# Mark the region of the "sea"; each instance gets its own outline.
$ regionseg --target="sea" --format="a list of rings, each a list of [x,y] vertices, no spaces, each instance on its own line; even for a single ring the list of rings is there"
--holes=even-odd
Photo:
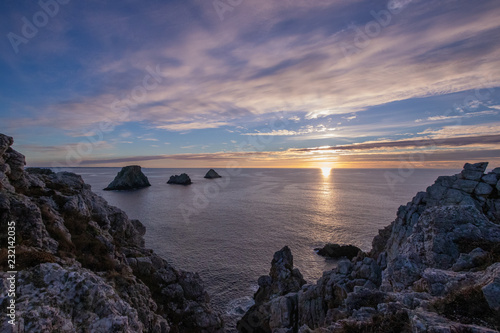
[[[257,289],[257,278],[269,274],[273,254],[286,245],[290,246],[294,259],[294,266],[300,270],[308,283],[314,283],[322,276],[322,272],[335,268],[337,262],[318,256],[314,250],[328,243],[353,244],[366,251],[371,250],[371,242],[376,233],[395,219],[398,207],[407,203],[419,191],[424,191],[438,176],[456,174],[460,170],[425,169],[215,169],[223,178],[205,180],[204,176],[208,169],[172,169],[142,168],[152,186],[134,191],[102,191],[116,176],[120,168],[70,168],[62,170],[79,174],[92,189],[107,200],[109,204],[119,207],[132,219],[139,219],[147,229],[145,236],[146,245],[178,269],[198,272],[211,299],[212,307],[223,314],[227,332],[235,332],[236,322],[253,303],[252,297]],[[194,182],[188,186],[165,184],[170,176],[186,172]]]

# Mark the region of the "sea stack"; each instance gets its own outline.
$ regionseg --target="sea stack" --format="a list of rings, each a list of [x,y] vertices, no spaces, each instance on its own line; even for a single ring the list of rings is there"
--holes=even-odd
[[[210,169],[206,174],[204,177],[204,178],[211,179],[217,178],[221,178],[221,177],[214,169]]]
[[[147,177],[142,173],[140,166],[136,165],[128,166],[122,168],[115,178],[104,190],[134,190],[150,186],[152,185],[149,182]]]
[[[168,179],[167,184],[189,185],[192,184],[190,177],[185,173],[183,173],[180,175],[171,176],[169,180]]]

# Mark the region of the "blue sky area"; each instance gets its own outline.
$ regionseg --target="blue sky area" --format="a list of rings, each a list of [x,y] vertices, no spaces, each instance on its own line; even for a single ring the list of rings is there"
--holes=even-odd
[[[28,166],[120,166],[136,163],[146,167],[223,167],[230,162],[246,167],[397,167],[408,160],[416,167],[460,168],[464,162],[485,161],[500,164],[500,3],[496,0],[475,1],[455,0],[392,0],[388,1],[340,0],[270,0],[96,1],[57,0],[9,1],[0,2],[0,132],[15,137],[15,148],[27,156]]]

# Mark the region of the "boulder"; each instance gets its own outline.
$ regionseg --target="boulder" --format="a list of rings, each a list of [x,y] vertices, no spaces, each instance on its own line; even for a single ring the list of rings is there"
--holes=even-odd
[[[336,259],[343,258],[351,259],[357,256],[361,249],[353,245],[342,245],[329,243],[322,248],[318,248],[314,250],[320,255],[326,257],[332,258]]]
[[[113,190],[134,190],[142,188],[152,186],[149,182],[147,177],[142,173],[140,166],[136,165],[128,166],[122,168],[115,178],[104,190],[108,191]]]
[[[168,179],[167,184],[189,185],[193,183],[192,182],[190,178],[186,173],[182,173],[181,175],[175,175],[171,176],[169,180]]]
[[[217,178],[221,178],[221,177],[214,169],[210,169],[206,174],[204,177],[204,178],[211,179]]]
[[[483,175],[488,165],[488,162],[482,162],[473,164],[465,163],[464,168],[462,172],[461,171],[461,176],[465,179],[477,181],[479,181]]]

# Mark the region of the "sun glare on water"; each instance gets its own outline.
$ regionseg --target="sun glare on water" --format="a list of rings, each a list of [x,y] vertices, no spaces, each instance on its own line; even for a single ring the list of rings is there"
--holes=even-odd
[[[321,168],[322,175],[325,177],[328,177],[329,176],[331,172],[331,168],[326,167],[322,167],[324,168]]]

